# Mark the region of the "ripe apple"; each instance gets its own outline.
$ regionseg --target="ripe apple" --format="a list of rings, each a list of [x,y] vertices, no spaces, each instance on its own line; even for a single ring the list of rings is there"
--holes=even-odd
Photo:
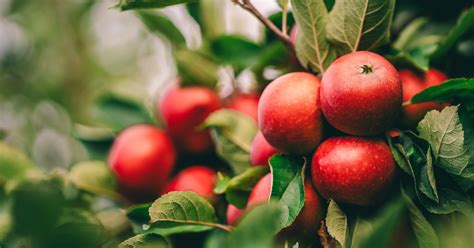
[[[390,149],[382,140],[373,138],[349,137],[333,137],[324,141],[318,148],[313,157],[312,164],[312,178],[315,186],[319,193],[326,198],[333,199],[338,202],[348,203],[363,206],[373,205],[379,202],[387,193],[390,188],[395,177],[395,163],[392,157]]]
[[[228,225],[236,225],[241,215],[243,214],[244,210],[238,208],[231,204],[229,204],[227,208],[226,216]]]
[[[359,51],[342,56],[332,63],[325,72],[321,82],[320,96],[320,100],[322,111],[328,122],[334,127],[348,134],[365,136],[366,135],[376,135],[391,128],[397,119],[401,110],[402,98],[402,87],[397,70],[384,58],[377,54],[366,51]]]
[[[320,80],[315,76],[309,73],[303,72],[294,72],[279,77],[273,81],[266,87],[261,96],[258,108],[258,118],[260,130],[270,145],[285,153],[302,154],[306,154],[312,152],[322,140],[323,126],[322,116],[319,103],[319,90]]]
[[[219,99],[216,93],[209,89],[202,87],[183,87],[185,88],[170,87],[161,99],[159,103],[159,108],[162,118],[175,142],[179,147],[185,151],[193,153],[199,153],[207,151],[212,147],[212,142],[208,130],[198,130],[198,126],[204,121],[209,114],[221,107]]]
[[[447,80],[447,76],[443,73],[435,69],[429,69],[424,75],[423,77],[420,77],[413,72],[409,70],[400,70],[400,78],[402,82],[403,88],[403,101],[405,102],[410,100],[413,96],[427,88],[433,86],[438,85]],[[416,125],[425,115],[429,110],[437,109],[441,109],[443,105],[441,103],[431,102],[422,102],[424,103],[411,104],[404,107],[403,112],[403,119],[404,123],[408,126]]]
[[[252,190],[249,196],[247,203],[247,208],[252,207],[259,204],[268,202],[270,198],[272,181],[272,178],[270,173],[268,173],[268,174],[262,177],[257,183]]]
[[[252,142],[250,150],[250,160],[252,165],[268,165],[268,159],[273,155],[277,153],[278,151],[268,143],[262,133],[259,131],[256,135]]]
[[[282,230],[282,235],[289,236],[296,235],[300,238],[306,237],[315,234],[323,217],[323,209],[318,195],[314,189],[310,179],[306,179],[304,183],[305,197],[305,203],[303,207],[293,223],[288,227]],[[271,174],[267,174],[259,180],[251,192],[247,204],[247,209],[262,203],[268,202],[270,198],[272,181]]]
[[[257,121],[258,113],[258,107],[259,97],[258,95],[250,94],[238,94],[230,99],[227,105],[228,108],[235,110],[244,114],[250,117],[256,121]]]
[[[214,194],[213,190],[216,184],[217,176],[215,171],[207,167],[198,165],[194,165],[183,170],[176,175],[171,181],[167,183],[162,192],[162,194],[174,191],[190,191],[194,192],[199,195],[206,198],[212,198]]]
[[[150,125],[136,125],[128,128],[121,132],[115,140],[113,144],[108,158],[108,162],[115,174],[122,188],[127,192],[154,196],[158,195],[161,188],[164,184],[173,168],[176,157],[172,141],[166,133],[160,129]]]

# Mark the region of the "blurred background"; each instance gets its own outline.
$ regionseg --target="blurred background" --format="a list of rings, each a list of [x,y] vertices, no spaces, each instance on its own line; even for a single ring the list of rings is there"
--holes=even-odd
[[[117,2],[112,0],[95,1],[91,0],[0,0],[0,133],[5,142],[27,151],[37,164],[48,167],[55,166],[67,167],[77,161],[104,157],[99,148],[89,149],[83,145],[95,146],[110,140],[112,134],[133,123],[153,121],[153,109],[161,88],[176,78],[177,72],[170,42],[166,39],[149,32],[134,12],[121,12],[111,8]],[[216,23],[214,32],[239,34],[258,43],[263,39],[263,27],[256,19],[229,1],[212,1],[207,1],[209,20]],[[201,46],[202,41],[200,27],[182,4],[161,10],[185,36],[187,48],[195,48]],[[280,11],[276,1],[254,1],[258,8],[267,15]],[[225,67],[221,69],[222,83],[229,82]],[[70,136],[79,138],[83,143],[78,142]],[[222,86],[224,95],[226,86]]]

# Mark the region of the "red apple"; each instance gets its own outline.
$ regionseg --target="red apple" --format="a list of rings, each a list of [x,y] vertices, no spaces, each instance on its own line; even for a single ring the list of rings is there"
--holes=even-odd
[[[425,74],[423,78],[420,77],[411,71],[409,70],[400,70],[400,78],[402,82],[403,86],[403,101],[405,102],[410,100],[413,96],[427,88],[433,86],[438,85],[448,79],[446,75],[439,71],[435,69],[429,69]],[[409,126],[416,125],[425,115],[429,110],[438,109],[442,109],[442,104],[434,102],[422,102],[424,103],[411,104],[403,108],[404,119],[404,123]]]
[[[259,204],[269,202],[271,192],[272,178],[270,173],[260,179],[254,187],[251,192],[248,199],[247,204],[247,208],[252,207]]]
[[[205,166],[196,165],[187,168],[178,173],[164,188],[162,194],[174,191],[190,191],[194,192],[199,195],[206,198],[213,198],[214,194],[213,190],[216,184],[217,176],[215,171]]]
[[[205,152],[211,149],[212,143],[208,130],[198,130],[198,126],[205,120],[208,115],[221,107],[217,94],[212,90],[202,87],[186,87],[182,88],[170,87],[159,102],[159,108],[162,118],[174,140],[180,148],[188,152],[195,153]]]
[[[436,69],[432,68],[431,68],[425,73],[424,78],[424,80],[427,85],[430,86],[438,85],[449,79],[446,74]]]
[[[322,139],[323,125],[319,102],[319,90],[320,80],[315,76],[309,73],[301,72],[294,72],[279,77],[273,81],[266,87],[261,96],[258,108],[258,117],[260,130],[270,145],[285,153],[302,154],[310,153],[315,149]]]
[[[304,183],[305,197],[305,203],[303,207],[293,223],[288,227],[282,230],[282,234],[287,234],[284,236],[290,236],[295,235],[301,238],[314,235],[319,227],[321,221],[323,217],[323,208],[321,205],[320,198],[314,189],[310,179],[306,179]],[[247,208],[255,206],[262,203],[268,202],[270,198],[272,181],[271,174],[268,174],[261,178],[252,190],[247,203]]]
[[[256,121],[257,121],[259,96],[251,94],[240,94],[235,96],[230,99],[227,105],[228,108],[235,110],[244,114],[250,117]]]
[[[150,125],[137,125],[128,128],[121,132],[115,140],[113,144],[108,158],[108,162],[115,174],[120,184],[125,191],[149,195],[157,195],[164,184],[173,168],[176,159],[175,150],[172,142],[168,135],[162,130]]]
[[[252,165],[268,165],[268,159],[273,155],[277,153],[278,151],[268,143],[262,133],[259,131],[256,135],[252,142],[250,150],[250,160]]]
[[[395,176],[395,164],[389,148],[382,140],[378,139],[354,137],[332,137],[323,142],[318,148],[313,157],[312,164],[312,178],[315,186],[319,193],[326,198],[333,199],[338,202],[348,203],[363,206],[373,205],[380,201],[387,193],[391,186]]]
[[[355,135],[376,135],[391,128],[396,121],[401,110],[402,98],[402,87],[397,70],[384,58],[377,54],[366,51],[359,51],[342,56],[332,63],[325,72],[321,82],[320,96],[320,100],[322,111],[328,122],[337,129],[343,132]]]
[[[226,216],[228,225],[235,225],[238,221],[241,215],[243,214],[244,210],[238,208],[231,204],[229,204],[227,208]]]

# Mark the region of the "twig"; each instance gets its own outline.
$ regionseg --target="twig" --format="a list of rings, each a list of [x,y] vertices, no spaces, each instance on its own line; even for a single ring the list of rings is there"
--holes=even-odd
[[[402,103],[402,107],[405,107],[412,104],[411,101],[407,101],[407,102]]]
[[[251,13],[256,17],[269,29],[277,36],[277,38],[281,40],[290,51],[294,54],[294,46],[288,35],[284,33],[275,25],[267,18],[260,13],[250,1],[251,0],[232,0],[233,2]]]

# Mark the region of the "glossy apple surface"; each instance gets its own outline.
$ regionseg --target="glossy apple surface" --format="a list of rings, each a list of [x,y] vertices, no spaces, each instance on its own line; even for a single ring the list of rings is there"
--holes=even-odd
[[[227,208],[226,214],[227,222],[228,225],[233,225],[237,224],[238,221],[242,214],[243,214],[244,210],[238,208],[231,204],[229,204]]]
[[[377,54],[365,51],[361,51],[348,54],[341,57],[334,61],[325,72],[321,82],[320,96],[320,100],[322,111],[328,123],[337,129],[348,134],[365,136],[379,134],[391,128],[397,120],[401,111],[402,99],[402,87],[398,72],[389,61]]]
[[[171,138],[162,130],[150,125],[136,125],[128,128],[121,132],[115,140],[109,153],[108,162],[115,174],[120,184],[125,190],[135,192],[154,195],[158,194],[160,189],[164,184],[173,168],[176,159],[175,150]]]
[[[252,165],[268,165],[268,159],[272,156],[278,152],[275,148],[268,143],[262,133],[259,131],[256,135],[252,142],[250,150],[250,160]]]
[[[213,190],[216,184],[217,176],[215,171],[205,166],[196,165],[187,168],[179,172],[165,187],[162,193],[164,194],[169,192],[176,191],[190,191],[194,192],[199,195],[206,198],[212,198],[214,195]]]
[[[318,148],[313,157],[312,164],[312,177],[315,187],[321,195],[328,199],[333,199],[338,202],[348,203],[363,206],[374,205],[384,198],[390,189],[395,177],[395,164],[390,149],[382,140],[378,139],[355,137],[333,137],[324,141]]]
[[[230,99],[227,105],[228,108],[238,111],[257,121],[258,115],[258,107],[259,97],[258,95],[248,94],[240,94],[235,96]]]
[[[312,152],[321,141],[323,133],[323,124],[321,111],[319,103],[319,92],[320,80],[314,75],[304,72],[294,72],[279,77],[273,81],[266,87],[261,96],[258,108],[258,113],[259,127],[263,135],[271,145],[282,152],[296,154],[306,154]]]
[[[207,116],[221,107],[217,94],[213,91],[207,88],[201,87],[189,87],[179,88],[174,86],[167,89],[167,91],[160,100],[159,105],[159,110],[162,118],[173,139],[180,148],[187,152],[198,153],[209,151],[212,147],[212,143],[208,130],[198,130],[199,125],[205,120]]]

